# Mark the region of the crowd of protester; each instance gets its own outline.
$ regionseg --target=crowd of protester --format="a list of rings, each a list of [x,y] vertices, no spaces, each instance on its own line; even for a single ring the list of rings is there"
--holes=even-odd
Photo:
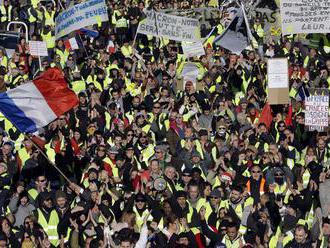
[[[213,44],[213,40],[224,31],[228,22],[224,22],[222,14],[210,21],[210,28],[202,31],[210,34],[204,42],[205,55],[188,59],[184,56],[180,42],[140,34],[136,35],[139,21],[143,18],[143,9],[151,6],[156,12],[165,9],[193,9],[199,7],[220,8],[223,1],[179,0],[157,1],[107,1],[109,21],[96,24],[87,32],[72,33],[80,47],[76,51],[65,46],[66,38],[54,39],[55,16],[64,9],[82,1],[32,1],[2,0],[0,7],[0,29],[3,34],[9,21],[22,21],[27,24],[29,40],[46,41],[49,56],[40,58],[30,55],[28,43],[23,33],[12,56],[0,48],[0,92],[5,92],[29,81],[50,67],[57,67],[62,70],[69,85],[79,98],[79,105],[29,138],[20,133],[4,116],[0,116],[0,247],[99,247],[142,248],[146,247],[191,248],[244,248],[293,248],[330,247],[330,145],[328,132],[309,131],[305,126],[304,97],[300,94],[311,88],[329,88],[330,76],[330,49],[329,34],[292,35],[281,37],[270,37],[265,34],[263,20],[254,17],[249,20],[256,48],[248,48],[238,55]],[[265,121],[264,107],[267,102],[267,58],[289,58],[290,102],[286,105],[271,105],[271,122]],[[199,68],[196,82],[185,79],[182,75],[185,66],[192,64]],[[64,179],[50,163],[55,163],[70,180]],[[17,25],[10,31],[18,31]]]

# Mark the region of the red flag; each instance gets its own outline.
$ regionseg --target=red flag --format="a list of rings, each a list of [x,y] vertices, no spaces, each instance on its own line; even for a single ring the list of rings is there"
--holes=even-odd
[[[292,126],[292,116],[293,112],[292,105],[290,105],[288,111],[288,113],[285,119],[285,122],[286,126]]]
[[[271,111],[271,107],[270,106],[267,102],[263,108],[261,114],[260,113],[259,123],[264,123],[266,125],[267,129],[269,129],[271,125],[273,118]]]

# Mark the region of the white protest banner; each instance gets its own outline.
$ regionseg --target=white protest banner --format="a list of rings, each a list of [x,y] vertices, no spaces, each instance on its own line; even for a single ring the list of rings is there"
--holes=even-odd
[[[281,7],[282,29],[283,35],[291,34],[306,33],[330,33],[330,0],[281,0]]]
[[[46,42],[42,41],[29,41],[29,46],[30,54],[33,56],[48,56],[48,53],[47,46]]]
[[[329,91],[326,89],[309,89],[309,95],[305,100],[305,124],[309,129],[309,131],[313,131],[315,130],[320,131],[324,131],[325,128],[329,125],[328,121],[329,109]]]
[[[267,67],[268,69],[268,87],[271,88],[287,88],[289,84],[288,75],[288,62],[287,58],[282,58],[284,59],[270,59],[269,58]]]
[[[197,42],[182,42],[182,47],[184,55],[188,58],[192,57],[205,55],[205,51],[203,46],[201,42],[199,41]]]
[[[68,34],[71,32],[87,26],[95,24],[99,22],[108,21],[107,7],[104,0],[89,0],[89,1],[73,6],[66,10],[60,13],[56,18],[56,22],[55,33],[57,39]]]
[[[288,63],[288,59],[286,58],[278,58],[274,59],[268,59],[267,69],[268,85],[268,100],[269,104],[287,104],[289,101],[289,86]]]
[[[195,19],[171,15],[151,10],[144,10],[145,15],[146,13],[146,18],[139,23],[138,32],[143,34],[166,38],[171,40],[182,41],[194,42],[200,40],[200,28],[199,21]]]

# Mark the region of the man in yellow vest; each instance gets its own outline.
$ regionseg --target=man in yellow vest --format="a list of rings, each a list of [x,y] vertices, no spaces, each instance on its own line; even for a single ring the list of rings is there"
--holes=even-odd
[[[12,21],[12,7],[9,0],[4,0],[2,5],[0,5],[0,31],[2,28],[4,31],[6,27],[8,22]]]
[[[48,53],[49,57],[52,58],[54,57],[55,39],[54,33],[53,32],[50,25],[45,25],[43,30],[41,34],[42,40],[46,42]]]
[[[39,199],[40,205],[35,214],[39,224],[43,229],[47,235],[50,242],[53,246],[57,247],[59,244],[59,237],[57,229],[59,222],[59,218],[58,214],[54,208],[53,201],[51,194],[47,192],[42,192]]]

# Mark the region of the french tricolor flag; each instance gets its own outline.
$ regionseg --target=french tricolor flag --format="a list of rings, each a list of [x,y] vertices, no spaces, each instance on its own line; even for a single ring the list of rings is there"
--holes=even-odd
[[[78,100],[76,94],[69,89],[62,72],[57,68],[50,68],[39,77],[32,81],[0,94],[0,110],[8,120],[12,122],[21,132],[28,133],[36,132],[38,129],[47,125],[56,119],[60,116],[74,107],[78,104]]]

